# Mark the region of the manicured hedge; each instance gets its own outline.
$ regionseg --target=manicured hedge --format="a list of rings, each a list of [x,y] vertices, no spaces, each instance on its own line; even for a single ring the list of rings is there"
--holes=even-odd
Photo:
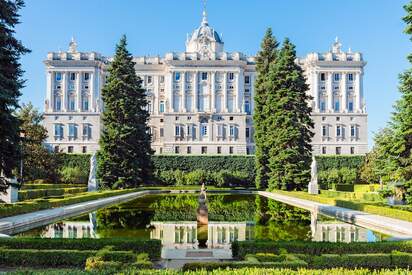
[[[53,267],[84,267],[87,259],[97,253],[97,251],[85,250],[47,250],[25,249],[0,249],[0,265],[4,266],[46,267],[48,268]],[[125,263],[130,263],[136,260],[136,256],[133,252],[127,251],[111,251],[106,254],[107,259],[111,261],[115,261]]]
[[[72,188],[66,188],[46,189],[42,189],[24,190],[20,190],[18,193],[18,199],[19,201],[28,200],[47,197],[58,196],[62,196],[66,194],[75,194],[80,193],[87,192],[87,187],[76,187]]]
[[[337,191],[346,192],[354,192],[354,185],[352,184],[336,184],[334,189]]]
[[[90,161],[91,155],[89,154],[72,154],[60,153],[57,155],[58,165],[60,169],[64,167],[78,167],[83,171],[87,171],[87,173],[89,173],[90,167]]]
[[[264,268],[287,268],[295,270],[296,269],[303,268],[307,267],[307,263],[301,260],[294,260],[296,261],[276,262],[259,263],[245,262],[197,262],[187,263],[183,265],[182,271],[191,271],[202,270],[211,271],[217,269],[225,269],[232,268],[230,269],[249,268],[257,267]],[[249,273],[244,273],[247,274]]]
[[[208,274],[219,275],[267,275],[265,274],[277,275],[351,275],[409,275],[411,270],[403,269],[396,269],[388,270],[390,269],[375,270],[371,271],[370,269],[354,269],[354,270],[342,268],[319,270],[301,268],[300,270],[268,268],[251,268],[229,269],[222,269],[214,270],[212,274],[205,271],[188,271],[184,272],[179,270],[165,269],[161,269],[155,270],[151,269],[147,270],[137,270],[130,268],[131,269],[121,270],[122,274],[156,275],[178,275],[182,274],[187,275],[197,275],[201,274],[204,275]],[[16,271],[12,274],[19,275],[25,275],[29,274],[34,275],[72,275],[95,274],[114,274],[111,270],[107,271],[103,270],[98,273],[91,273],[75,269],[50,269],[48,270],[34,270],[29,272],[26,270]]]
[[[298,192],[292,191],[292,192],[276,190],[271,191],[274,192],[285,195],[298,198],[314,201],[325,204],[334,205],[355,210],[363,211],[368,213],[390,217],[404,220],[412,222],[412,212],[405,210],[403,210],[377,203],[352,201],[341,199],[337,199],[323,196],[319,195],[312,195],[305,192]]]
[[[0,204],[0,217],[4,217],[27,213],[50,208],[59,207],[82,202],[119,195],[137,191],[139,191],[135,189],[127,189],[123,190],[112,190],[108,191],[88,192],[84,193],[76,194],[76,196],[69,195],[68,197],[62,198],[38,199],[10,204]]]
[[[339,199],[354,200],[363,200],[367,201],[378,202],[382,201],[382,200],[381,196],[377,193],[371,192],[344,192],[329,190],[321,190],[320,192],[322,196],[326,196],[326,197]]]
[[[291,241],[241,241],[241,242],[232,242],[232,249],[233,257],[243,259],[247,254],[266,253],[280,254],[281,250],[285,250],[289,253],[306,254],[310,255],[333,254],[350,254],[373,253],[390,253],[393,251],[398,251],[412,253],[412,241],[377,242],[375,243],[365,243],[361,242],[357,243],[341,243],[319,242]]]
[[[330,156],[316,156],[318,172],[319,171],[321,171],[333,169],[338,169],[344,167],[346,167],[350,169],[358,169],[362,164],[365,157],[363,156],[346,156],[342,155],[338,156],[337,155],[334,155]]]
[[[45,189],[55,189],[66,188],[83,187],[87,187],[86,185],[82,184],[52,184],[34,183],[24,183],[20,190],[26,190]]]
[[[112,246],[114,251],[132,251],[135,253],[147,253],[151,259],[156,259],[160,257],[161,249],[161,244],[160,240],[142,240],[131,238],[113,238],[91,239],[86,238],[84,239],[54,239],[32,238],[0,238],[0,247],[6,248],[10,250],[34,250],[38,251],[47,250],[53,250],[57,251],[64,250],[92,251],[102,249],[108,246]]]

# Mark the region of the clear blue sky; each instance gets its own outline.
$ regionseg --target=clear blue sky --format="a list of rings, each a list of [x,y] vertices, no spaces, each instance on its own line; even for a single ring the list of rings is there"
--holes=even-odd
[[[369,137],[370,143],[374,132],[385,126],[391,114],[393,104],[398,97],[398,74],[409,66],[405,56],[412,51],[412,44],[403,32],[404,25],[400,18],[404,15],[403,6],[407,0],[346,0],[342,1],[316,0],[209,0],[207,6],[209,22],[223,37],[227,51],[238,51],[253,55],[258,51],[260,42],[266,28],[270,26],[279,40],[289,37],[297,46],[298,55],[302,56],[313,51],[323,52],[328,50],[335,37],[339,36],[345,50],[349,47],[354,51],[361,51],[368,63],[365,71],[364,88],[369,116]],[[135,55],[163,55],[167,52],[184,50],[186,35],[199,25],[201,18],[202,4],[200,0],[86,0],[26,0],[26,6],[21,12],[22,22],[17,29],[17,37],[33,51],[22,59],[27,86],[23,91],[22,102],[31,102],[42,110],[46,83],[43,61],[48,51],[66,50],[71,36],[75,36],[81,51],[96,51],[108,56],[113,54],[115,44],[122,34],[127,34],[129,42],[129,50]]]

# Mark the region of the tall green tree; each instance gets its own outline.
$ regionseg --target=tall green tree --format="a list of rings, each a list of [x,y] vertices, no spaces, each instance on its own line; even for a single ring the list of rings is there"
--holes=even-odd
[[[104,108],[102,120],[104,125],[100,143],[101,150],[99,151],[98,164],[98,176],[103,187],[116,189],[132,187],[136,186],[151,177],[152,168],[151,159],[153,152],[151,148],[151,137],[148,126],[149,114],[146,108],[147,104],[145,91],[141,86],[141,80],[136,74],[132,55],[128,52],[126,37],[123,36],[117,46],[115,55],[108,70],[109,75],[106,84],[102,90],[102,97],[104,104]]]
[[[313,122],[311,118],[311,109],[309,105],[311,98],[307,93],[309,87],[306,83],[302,68],[296,62],[296,55],[295,46],[286,38],[274,62],[270,66],[267,87],[269,91],[266,104],[264,105],[263,112],[267,114],[266,125],[266,133],[265,137],[269,155],[268,165],[269,171],[269,189],[297,190],[301,190],[305,189],[310,180],[310,168],[312,151],[310,142],[313,135]]]
[[[272,29],[268,28],[262,41],[261,48],[256,57],[256,70],[257,76],[255,84],[254,113],[253,119],[255,131],[254,136],[256,147],[255,157],[256,165],[256,188],[268,188],[268,174],[269,170],[268,165],[268,149],[265,143],[267,131],[266,122],[267,118],[270,114],[263,112],[265,111],[264,107],[267,103],[268,93],[269,93],[268,84],[269,83],[268,76],[270,66],[276,59],[278,43],[272,33]]]
[[[26,180],[32,180],[41,179],[53,181],[57,179],[57,175],[55,167],[55,156],[43,145],[48,135],[46,128],[42,125],[43,119],[43,114],[30,103],[28,104],[23,104],[17,115],[21,122],[21,130],[24,134],[22,141],[23,173],[23,178]]]
[[[400,179],[405,182],[407,190],[407,198],[410,204],[412,201],[412,69],[409,69],[400,75],[400,81],[399,90],[401,94],[401,98],[396,102],[394,107],[395,109],[390,125],[393,131],[393,143],[386,147],[386,149],[390,156],[390,166],[394,166],[397,168],[395,172]],[[405,33],[412,36],[412,1],[403,7],[407,14],[403,18],[403,20],[406,24]],[[412,64],[412,53],[407,58]]]
[[[16,109],[19,107],[18,103],[18,99],[21,95],[20,91],[24,84],[24,80],[22,80],[23,71],[20,64],[19,60],[22,55],[29,52],[20,41],[15,38],[15,28],[19,21],[19,11],[24,5],[23,0],[2,0],[0,3],[0,171],[5,176],[0,178],[0,191],[5,190],[9,184],[5,178],[12,177],[13,171],[17,166],[20,158],[19,147],[20,140],[19,127],[19,121],[15,114]]]

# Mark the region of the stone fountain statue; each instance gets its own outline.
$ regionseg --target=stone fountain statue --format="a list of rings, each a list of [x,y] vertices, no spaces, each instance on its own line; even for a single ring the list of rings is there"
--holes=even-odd
[[[318,194],[319,192],[318,182],[317,173],[317,164],[315,156],[312,156],[311,173],[311,180],[308,186],[308,193],[311,194]]]
[[[96,177],[97,167],[97,161],[96,152],[91,156],[90,161],[90,169],[88,183],[88,191],[96,191],[98,188],[98,182]]]
[[[197,211],[197,236],[198,244],[199,248],[207,248],[208,232],[208,213],[207,200],[205,184],[203,183],[201,187],[200,194],[198,199],[199,205]]]

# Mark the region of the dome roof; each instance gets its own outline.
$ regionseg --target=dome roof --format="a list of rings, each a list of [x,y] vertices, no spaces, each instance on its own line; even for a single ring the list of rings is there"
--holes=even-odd
[[[196,28],[186,42],[186,52],[202,52],[203,55],[206,51],[211,52],[223,52],[223,42],[221,37],[213,28],[208,25],[207,15],[206,11],[203,11],[203,16],[201,24],[198,28]]]
[[[207,19],[207,15],[205,11],[203,13],[203,17],[202,22],[200,27],[194,30],[191,36],[190,41],[197,40],[205,36],[212,40],[213,41],[220,43],[222,43],[222,40],[218,33],[212,28],[209,25]]]

